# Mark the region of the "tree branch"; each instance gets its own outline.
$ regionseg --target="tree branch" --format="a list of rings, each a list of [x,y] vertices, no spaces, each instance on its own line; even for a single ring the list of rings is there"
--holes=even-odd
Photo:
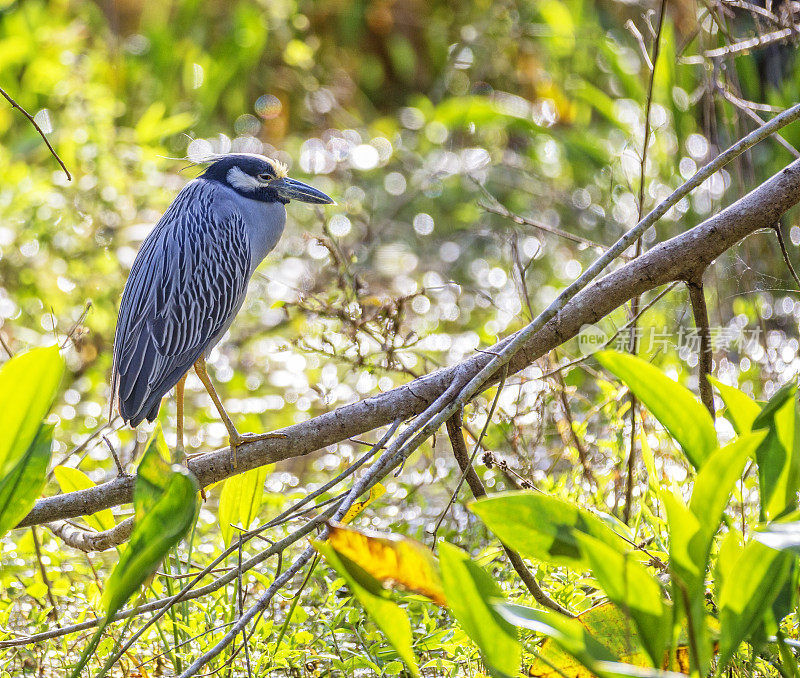
[[[701,274],[693,280],[687,281],[687,286],[689,293],[696,328],[699,332],[700,342],[698,360],[698,384],[701,400],[713,418],[715,417],[715,411],[712,388],[708,378],[712,371],[713,356],[711,345],[710,332],[708,314]]]
[[[794,162],[731,205],[699,225],[658,245],[580,291],[552,318],[528,338],[508,363],[509,375],[520,371],[551,350],[577,335],[583,325],[596,322],[636,296],[663,285],[692,278],[707,267],[724,252],[755,231],[771,228],[783,213],[800,201],[800,160]],[[395,421],[420,414],[439,398],[456,394],[491,362],[495,354],[517,335],[511,335],[487,351],[481,351],[453,367],[442,369],[386,392],[345,406],[281,430],[288,437],[246,443],[237,450],[237,470],[232,470],[230,449],[224,448],[191,460],[188,465],[204,486],[262,465],[308,454]],[[89,489],[39,500],[19,527],[89,514],[132,501],[133,478],[124,476]],[[484,383],[484,389],[498,378],[496,374]]]
[[[21,106],[4,90],[0,87],[0,94],[10,103],[12,107],[20,111],[29,121],[44,141],[50,152],[60,165],[66,175],[70,182],[72,179],[71,175],[64,163],[51,144],[44,132],[34,118]]]

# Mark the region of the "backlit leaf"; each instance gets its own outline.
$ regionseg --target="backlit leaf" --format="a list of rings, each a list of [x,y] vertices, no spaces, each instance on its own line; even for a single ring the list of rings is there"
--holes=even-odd
[[[11,358],[0,368],[0,479],[8,474],[28,451],[54,401],[65,367],[58,346],[37,348]]]
[[[0,479],[0,537],[18,524],[28,513],[41,493],[46,482],[46,472],[50,460],[53,436],[53,425],[41,425],[37,434],[15,466]]]
[[[791,383],[783,387],[769,400],[753,423],[752,427],[754,431],[763,429],[767,430],[767,435],[756,451],[761,502],[760,508],[762,521],[773,520],[795,507],[797,503],[796,497],[800,484],[800,422],[798,422],[797,387]]]
[[[592,574],[598,581],[606,594],[615,605],[633,620],[642,646],[649,656],[653,666],[660,666],[671,629],[671,610],[666,606],[661,586],[645,567],[628,555],[622,554],[599,541],[585,535],[577,535],[589,563]]]
[[[444,593],[435,558],[428,547],[414,540],[402,536],[364,531],[346,527],[340,524],[330,524],[330,532],[328,542],[337,553],[356,564],[386,587],[397,587],[423,595],[440,605],[446,605]]]
[[[585,568],[588,564],[582,553],[576,534],[583,533],[593,537],[620,551],[630,550],[630,546],[598,517],[566,501],[542,494],[527,492],[507,492],[480,499],[470,504],[470,508],[503,543],[527,557],[553,564]]]
[[[689,390],[674,381],[648,362],[631,355],[612,351],[604,351],[594,354],[602,366],[619,378],[648,409],[680,445],[689,460],[695,468],[699,468],[712,451],[718,447],[717,439],[713,421],[708,411]]]
[[[367,498],[361,501],[356,502],[350,507],[341,521],[342,524],[348,524],[367,508],[372,503],[383,495],[386,491],[384,486],[380,483],[376,483],[371,489]]]
[[[171,548],[175,546],[191,528],[197,516],[199,508],[199,482],[187,468],[177,465],[169,465],[162,459],[158,444],[149,444],[138,469],[134,493],[135,520],[132,534],[106,584],[103,594],[102,603],[106,611],[106,616],[82,654],[70,678],[76,678],[94,652],[105,628],[119,609],[126,603],[155,572]],[[160,427],[157,428],[151,443],[160,436]]]
[[[753,423],[761,409],[758,404],[747,395],[738,389],[727,385],[710,375],[709,380],[718,391],[726,407],[726,414],[733,424],[736,431],[741,434],[750,432]]]
[[[609,602],[592,608],[573,619],[566,618],[560,615],[515,605],[504,605],[500,612],[516,625],[544,634],[548,638],[539,648],[536,659],[528,669],[528,675],[540,678],[591,678],[596,675],[605,678],[622,675],[659,678],[675,678],[689,671],[688,654],[685,643],[681,641],[671,655],[665,655],[662,666],[682,672],[676,673],[659,668],[647,668],[648,658],[642,649],[639,638],[632,625],[628,616]]]
[[[780,592],[784,582],[790,573],[793,557],[790,552],[773,550],[755,540],[746,545],[736,562],[727,573],[720,589],[717,604],[719,609],[720,631],[720,642],[718,662],[720,668],[724,668],[730,660],[742,641],[747,640],[750,634],[761,622],[764,615]]]
[[[249,529],[261,506],[264,493],[264,485],[267,474],[271,470],[271,466],[261,466],[231,477],[225,480],[220,495],[218,513],[221,532],[226,545],[230,545],[234,537],[239,533],[232,525],[238,525],[245,529]]]
[[[351,569],[337,553],[329,543],[317,541],[312,543],[316,550],[323,555],[328,563],[347,583],[351,591],[370,617],[382,631],[389,642],[414,675],[419,675],[419,669],[412,647],[412,635],[410,623],[406,612],[393,602],[385,597],[385,592],[376,593],[368,590],[351,574]]]
[[[499,614],[493,604],[504,602],[504,596],[498,584],[460,549],[446,542],[439,542],[439,559],[442,579],[449,609],[463,629],[479,648],[486,664],[493,676],[512,676],[518,674],[521,658],[521,649],[516,628]]]

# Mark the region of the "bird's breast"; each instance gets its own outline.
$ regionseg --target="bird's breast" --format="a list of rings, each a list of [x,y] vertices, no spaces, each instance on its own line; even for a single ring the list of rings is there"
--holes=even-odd
[[[251,253],[251,264],[250,271],[251,275],[266,256],[276,245],[284,230],[286,219],[286,210],[284,205],[278,202],[272,203],[267,203],[251,200],[246,200],[244,205],[240,206],[244,219],[244,224],[248,237]]]

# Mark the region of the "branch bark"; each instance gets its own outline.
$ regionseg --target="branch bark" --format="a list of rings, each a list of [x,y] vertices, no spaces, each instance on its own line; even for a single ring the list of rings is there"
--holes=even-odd
[[[771,228],[783,213],[800,201],[800,163],[798,159],[727,208],[695,227],[655,247],[590,285],[574,296],[559,313],[534,334],[508,364],[509,375],[518,372],[577,334],[583,325],[596,322],[636,296],[666,284],[692,279],[725,251],[758,230]],[[479,352],[457,365],[437,371],[389,391],[345,406],[280,431],[286,438],[255,441],[241,446],[237,452],[237,468],[232,470],[230,448],[224,448],[191,460],[188,465],[204,486],[262,465],[308,454],[395,421],[419,414],[456,382],[463,383],[478,374],[492,358],[492,349]],[[133,478],[124,476],[89,489],[39,500],[18,527],[28,526],[88,514],[132,501]],[[499,377],[499,373],[484,386],[489,387]]]

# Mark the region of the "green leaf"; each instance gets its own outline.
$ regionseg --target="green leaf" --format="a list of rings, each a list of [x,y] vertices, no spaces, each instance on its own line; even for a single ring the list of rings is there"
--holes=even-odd
[[[200,487],[196,478],[189,470],[177,464],[170,466],[161,458],[160,443],[153,444],[162,435],[158,426],[139,465],[134,491],[135,522],[131,536],[107,582],[103,594],[102,602],[106,612],[106,616],[82,654],[70,678],[76,678],[96,648],[103,631],[116,613],[140,588],[155,572],[169,551],[188,533],[195,521],[199,510],[198,494]]]
[[[645,567],[628,555],[623,554],[611,548],[605,544],[585,535],[577,535],[578,539],[589,562],[592,575],[596,578],[611,601],[634,621],[643,647],[655,667],[660,667],[663,661],[664,652],[670,633],[671,611],[665,604],[661,586]]]
[[[57,466],[53,469],[53,473],[63,493],[68,493],[91,488],[96,486],[89,476],[80,470],[75,468],[63,466]],[[99,531],[103,531],[111,529],[116,525],[111,509],[103,509],[85,517],[87,524]]]
[[[179,542],[192,526],[199,507],[197,497],[199,485],[195,477],[187,469],[174,466],[163,484],[163,493],[144,516],[136,518],[131,538],[117,565],[111,575],[104,591],[104,605],[110,617],[120,608],[156,570],[170,549]]]
[[[257,515],[262,502],[265,481],[269,468],[268,466],[261,466],[241,474],[225,479],[219,500],[218,515],[221,530],[225,544],[229,546],[233,539],[239,532],[231,525],[238,525],[247,530]]]
[[[753,424],[761,409],[758,404],[743,392],[731,386],[726,385],[712,376],[707,377],[720,394],[726,407],[726,414],[730,419],[737,433],[742,434],[750,432]]]
[[[665,492],[661,497],[667,512],[670,538],[670,568],[672,575],[672,598],[676,609],[675,620],[676,624],[684,613],[690,621],[688,627],[693,630],[694,637],[689,643],[697,649],[698,669],[704,676],[711,660],[711,647],[708,637],[706,625],[704,578],[707,556],[703,528],[697,517],[683,502],[680,498],[669,492]]]
[[[135,519],[139,520],[145,517],[163,495],[165,479],[169,477],[171,470],[169,449],[164,438],[161,423],[157,422],[145,446],[145,451],[137,468],[137,475],[134,490],[134,501]]]
[[[580,621],[552,612],[547,612],[524,606],[504,602],[493,604],[496,611],[509,623],[517,627],[527,629],[546,636],[551,639],[565,652],[572,656],[585,667],[597,675],[604,675],[598,662],[615,662],[619,660],[606,647],[593,637]]]
[[[439,542],[439,560],[443,585],[449,608],[461,627],[479,648],[492,676],[515,676],[519,673],[521,650],[516,628],[495,610],[494,603],[505,600],[502,591],[495,581],[460,549],[446,542]]]
[[[53,403],[64,371],[64,363],[57,346],[45,348],[37,348],[14,357],[7,361],[0,370],[0,478],[4,477],[14,468],[29,449]]]
[[[719,609],[720,633],[718,664],[716,675],[721,675],[742,641],[748,640],[749,636],[758,626],[780,591],[791,570],[793,555],[784,551],[773,550],[754,540],[747,544],[735,564],[729,571],[721,587],[717,604]]]
[[[370,617],[381,630],[414,676],[419,676],[419,668],[412,647],[412,635],[410,623],[406,612],[386,597],[386,593],[380,592],[380,586],[370,592],[351,572],[351,566],[328,543],[317,541],[312,544],[316,550],[323,555],[328,563],[347,583],[351,591]]]
[[[46,482],[46,474],[51,454],[53,431],[53,425],[42,425],[22,457],[12,469],[0,479],[0,537],[18,524],[28,513],[41,493]]]
[[[748,458],[754,458],[757,449],[766,436],[765,432],[757,432],[739,437],[724,447],[714,451],[699,472],[696,478],[689,506],[699,522],[701,528],[696,539],[700,540],[695,551],[703,556],[702,570],[705,571],[713,538],[721,523],[724,511],[728,503],[730,494],[736,482],[740,478]]]
[[[690,391],[674,381],[648,362],[631,355],[612,351],[603,351],[594,354],[602,366],[620,379],[645,406],[679,444],[694,467],[698,469],[718,445],[714,423],[709,413]]]
[[[797,507],[797,492],[800,487],[800,429],[798,418],[796,393],[797,387],[792,383],[783,387],[769,400],[753,423],[753,430],[767,429],[767,435],[756,451],[761,502],[760,509],[762,522],[775,519]]]
[[[470,504],[470,510],[480,517],[487,526],[503,543],[527,557],[553,564],[584,568],[588,565],[575,534],[587,534],[619,550],[629,550],[627,543],[595,515],[572,504],[551,496],[528,492],[507,492],[480,499]]]

